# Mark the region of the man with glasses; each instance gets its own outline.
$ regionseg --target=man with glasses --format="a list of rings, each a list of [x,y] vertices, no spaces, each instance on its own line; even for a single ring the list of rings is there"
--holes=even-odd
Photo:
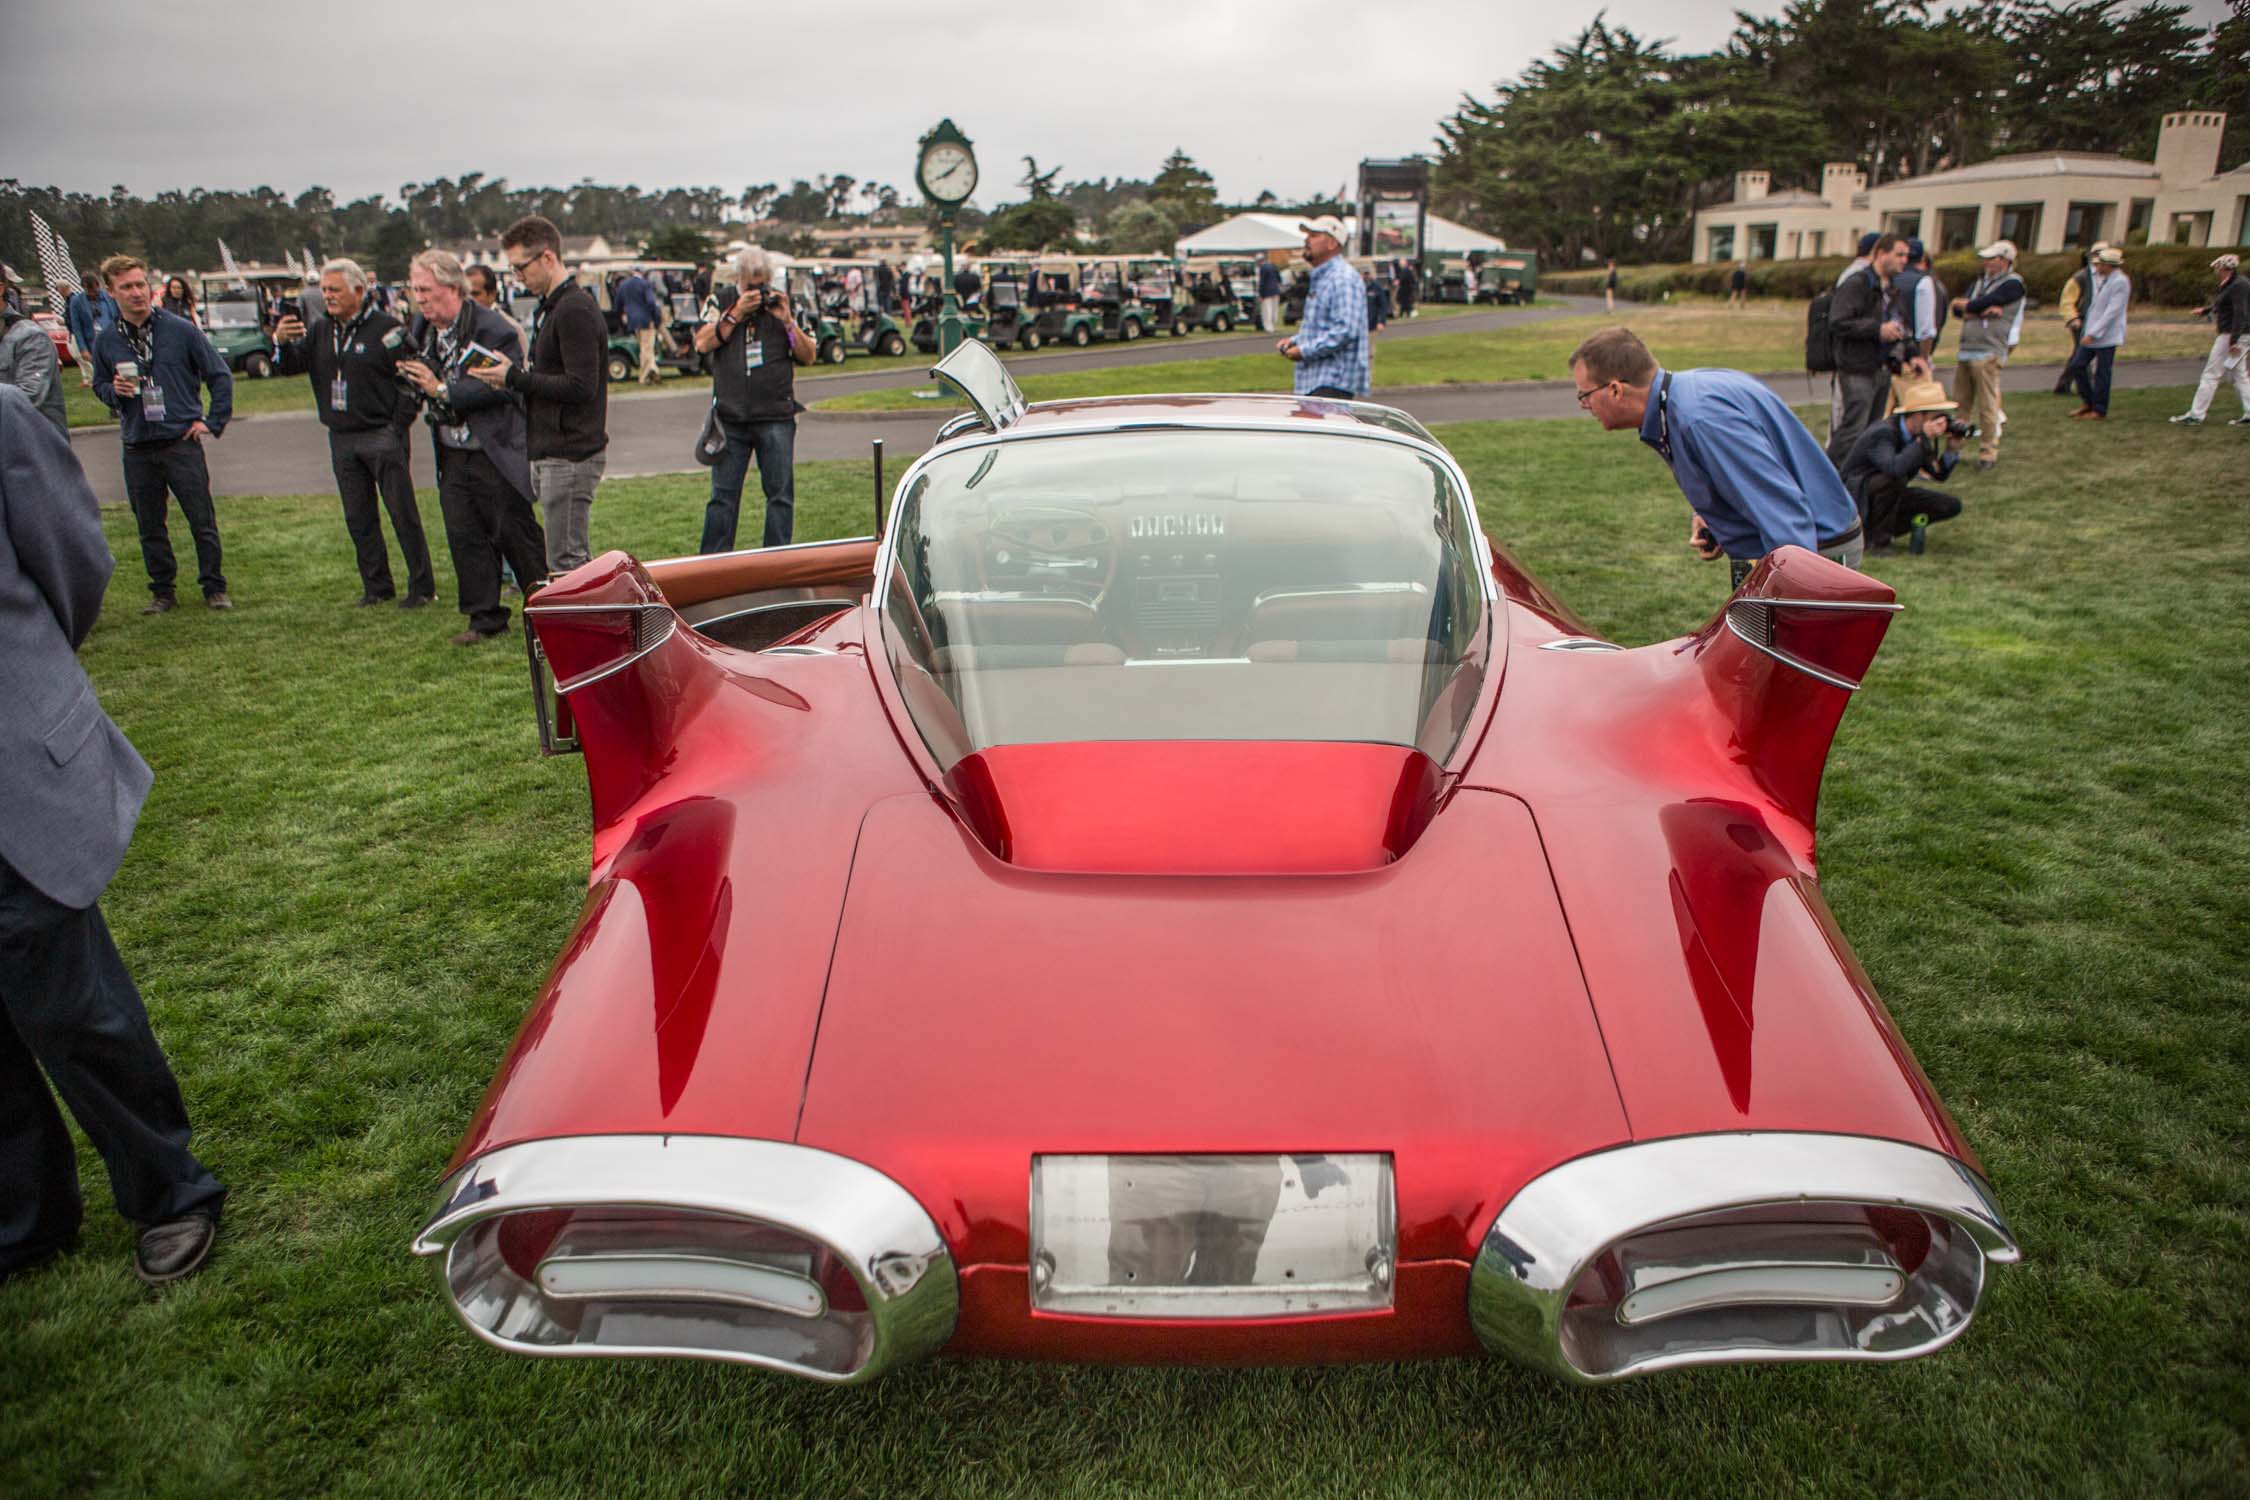
[[[1724,368],[1665,372],[1639,338],[1622,326],[1592,334],[1570,357],[1578,403],[1608,430],[1632,429],[1665,460],[1691,507],[1690,544],[1703,560],[1730,559],[1732,587],[1738,588],[1761,558],[1782,545],[1798,545],[1857,570],[1863,553],[1859,508],[1819,443],[1780,398],[1751,376]]]
[[[516,222],[502,235],[502,248],[511,269],[540,301],[534,317],[528,363],[521,365],[502,359],[469,370],[474,378],[523,397],[527,408],[529,460],[544,524],[548,572],[561,573],[590,560],[590,507],[606,466],[607,326],[591,292],[579,285],[562,262],[560,230],[543,216],[528,216]]]
[[[724,453],[716,460],[699,553],[708,554],[735,550],[742,486],[754,455],[766,501],[763,546],[788,545],[793,535],[793,454],[796,413],[802,409],[793,394],[793,365],[813,363],[817,345],[794,320],[789,298],[774,287],[771,262],[763,249],[745,249],[736,263],[737,288],[721,290],[707,306],[693,342],[696,352],[713,356],[714,409],[726,439]]]

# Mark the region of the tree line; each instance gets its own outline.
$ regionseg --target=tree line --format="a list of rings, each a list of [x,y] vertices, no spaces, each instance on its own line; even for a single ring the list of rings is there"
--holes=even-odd
[[[1738,27],[1719,50],[1681,54],[1598,17],[1571,41],[1481,98],[1471,93],[1440,125],[1432,176],[1434,208],[1568,266],[1590,256],[1661,262],[1689,257],[1694,212],[1729,198],[1737,168],[1769,167],[1775,185],[1819,186],[1822,162],[1848,160],[1868,171],[1871,185],[2020,152],[2062,149],[2152,157],[2161,116],[2187,107],[2228,111],[2224,164],[2250,157],[2250,0],[2232,0],[2232,14],[2207,31],[2189,22],[2186,5],[2115,0],[1991,0],[1935,14],[1927,0],[1795,0],[1776,18],[1737,13]]]

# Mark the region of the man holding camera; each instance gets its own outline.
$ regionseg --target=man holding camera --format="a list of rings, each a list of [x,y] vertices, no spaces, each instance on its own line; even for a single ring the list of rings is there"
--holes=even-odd
[[[770,260],[762,249],[745,249],[736,262],[737,287],[716,292],[693,341],[698,354],[712,354],[714,409],[727,442],[713,469],[712,488],[698,550],[706,555],[735,549],[742,487],[754,456],[766,504],[762,546],[787,546],[793,535],[793,455],[796,413],[802,409],[793,394],[793,365],[813,363],[816,342],[795,323],[787,296],[774,287]]]
[[[1834,349],[1835,385],[1828,455],[1838,465],[1861,433],[1880,418],[1888,394],[1896,347],[1907,338],[1907,326],[1894,315],[1890,289],[1907,261],[1908,243],[1901,235],[1882,234],[1870,249],[1867,267],[1844,278],[1833,291],[1830,307],[1830,327]]]
[[[1896,413],[1863,432],[1841,469],[1842,481],[1858,502],[1867,552],[1888,552],[1895,537],[1910,535],[1917,519],[1927,522],[1947,520],[1961,514],[1962,502],[1948,493],[1911,484],[1918,475],[1943,482],[1954,470],[1964,438],[1974,435],[1974,428],[1952,417],[1957,407],[1935,380],[1919,380],[1902,388]]]
[[[1580,407],[1594,416],[1605,430],[1633,430],[1663,458],[1691,507],[1690,545],[1706,561],[1729,558],[1732,587],[1739,588],[1759,559],[1782,545],[1797,545],[1856,570],[1862,559],[1862,527],[1855,503],[1813,436],[1783,401],[1753,377],[1726,368],[1665,372],[1638,337],[1622,326],[1592,334],[1570,357]]]
[[[398,362],[407,351],[401,325],[366,299],[367,275],[355,260],[338,258],[320,268],[319,289],[324,311],[307,321],[287,307],[275,330],[284,370],[307,372],[320,419],[327,430],[333,470],[363,589],[355,607],[377,606],[397,596],[377,509],[387,510],[409,578],[401,608],[418,609],[434,600],[435,582],[410,470],[410,430],[419,403],[398,378]]]
[[[547,571],[566,572],[590,560],[590,508],[606,466],[607,326],[594,297],[562,264],[560,231],[544,217],[527,216],[503,232],[502,247],[511,269],[540,301],[533,322],[531,356],[527,366],[505,356],[470,367],[469,376],[497,390],[505,389],[523,399],[527,408],[527,444],[534,488],[544,520]]]
[[[144,261],[118,254],[103,261],[102,274],[120,309],[117,319],[96,336],[92,384],[97,396],[119,416],[127,494],[136,519],[152,598],[142,614],[161,614],[176,607],[176,564],[168,533],[167,494],[178,501],[195,543],[200,586],[209,609],[231,610],[203,442],[218,440],[231,416],[232,378],[227,366],[198,325],[157,306]],[[206,412],[201,395],[207,385],[211,399]]]
[[[440,502],[457,579],[459,611],[469,618],[469,628],[451,639],[456,646],[474,646],[506,632],[511,612],[500,601],[500,558],[505,555],[527,599],[546,579],[546,543],[532,505],[533,491],[521,404],[496,383],[472,377],[473,369],[520,360],[522,345],[511,323],[467,297],[467,278],[457,258],[443,250],[424,250],[413,258],[408,286],[419,313],[407,331],[407,356],[398,362],[398,374],[421,393],[436,449]]]

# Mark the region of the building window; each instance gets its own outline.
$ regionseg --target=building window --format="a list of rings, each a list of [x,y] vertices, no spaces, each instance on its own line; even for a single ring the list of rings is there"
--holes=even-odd
[[[2068,205],[2063,239],[2065,248],[2086,248],[2106,238],[2107,220],[2110,204],[2095,202],[2073,202]]]
[[[2144,245],[2148,242],[2153,216],[2154,199],[2132,199],[2124,243],[2131,245]]]
[[[1734,259],[1735,227],[1730,225],[1714,225],[1709,228],[1709,259],[1716,261],[1727,261]]]
[[[1748,259],[1775,259],[1777,251],[1777,225],[1769,223],[1748,225],[1749,248]]]
[[[1974,207],[1942,209],[1939,215],[1939,243],[1935,248],[1938,254],[1980,248],[1976,240],[1979,210]]]
[[[2237,200],[2237,229],[2234,242],[2239,245],[2250,245],[2250,195]]]
[[[1825,253],[1825,230],[1816,230],[1805,233],[1805,255],[1809,258],[1821,258]]]
[[[1919,236],[1921,232],[1921,213],[1917,211],[1897,211],[1888,216],[1887,232],[1911,239]]]
[[[2176,213],[2173,220],[2173,244],[2201,246],[2208,244],[2212,225],[2213,214],[2209,212],[2196,213]]]
[[[2042,205],[2036,203],[2000,205],[1998,212],[1999,238],[2013,242],[2020,253],[2032,253],[2037,247]]]

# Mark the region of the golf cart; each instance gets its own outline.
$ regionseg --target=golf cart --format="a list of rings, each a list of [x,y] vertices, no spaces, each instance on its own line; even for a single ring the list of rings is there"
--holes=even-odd
[[[1179,280],[1185,295],[1178,304],[1179,320],[1188,327],[1222,334],[1230,332],[1240,318],[1239,308],[1229,287],[1220,261],[1210,257],[1193,257],[1182,263]]]
[[[608,336],[604,363],[609,381],[633,380],[640,366],[638,338],[625,329],[620,311],[614,305],[610,283],[638,266],[656,289],[666,308],[667,320],[659,329],[656,356],[659,367],[689,374],[700,372],[703,360],[693,349],[692,339],[701,315],[691,290],[682,298],[674,291],[674,280],[682,288],[690,287],[695,268],[691,263],[640,259],[612,258],[579,262],[573,269],[573,277],[592,292],[604,317]],[[528,331],[529,319],[520,319]]]
[[[1137,298],[1148,311],[1150,318],[1150,331],[1162,330],[1174,336],[1184,336],[1188,329],[1188,323],[1180,305],[1182,301],[1177,263],[1169,258],[1131,258],[1126,264],[1126,274]]]
[[[1099,319],[1091,336],[1105,340],[1136,341],[1154,325],[1154,316],[1138,299],[1136,291],[1127,278],[1124,263],[1114,258],[1083,258],[1077,262],[1081,303]]]
[[[1450,257],[1439,261],[1424,279],[1422,297],[1424,302],[1465,304],[1471,301],[1474,279],[1468,262],[1464,258]]]
[[[1101,314],[1085,305],[1079,284],[1079,264],[1070,257],[1051,256],[1042,258],[1034,264],[1031,299],[1036,315],[1036,326],[1044,342],[1067,343],[1082,347],[1103,336]]]
[[[270,375],[276,367],[276,349],[269,334],[278,319],[276,308],[285,299],[295,300],[300,317],[307,320],[322,309],[317,290],[307,287],[298,271],[253,270],[234,275],[224,272],[205,272],[194,275],[197,316],[213,348],[233,372],[255,379]]]
[[[825,310],[822,286],[823,268],[817,263],[800,259],[782,269],[782,278],[795,320],[815,341],[817,362],[839,366],[846,361],[849,339],[845,326]]]
[[[1536,252],[1498,252],[1487,255],[1478,269],[1474,298],[1477,303],[1522,304],[1531,302],[1536,294],[1538,267]]]
[[[989,342],[985,291],[987,264],[962,258],[955,262],[956,277],[966,271],[975,276],[980,290],[973,296],[962,295],[956,288],[957,315],[962,338]],[[915,301],[912,340],[919,353],[932,354],[940,352],[940,325],[945,287],[941,276],[930,284],[930,289]]]
[[[835,316],[839,325],[848,329],[849,345],[864,353],[894,357],[906,353],[909,331],[891,309],[881,306],[878,294],[878,262],[871,260],[837,260],[825,262],[821,278],[824,310]],[[860,272],[856,292],[851,285],[851,271]]]
[[[1220,274],[1236,308],[1235,321],[1250,329],[1257,329],[1259,322],[1258,272],[1260,263],[1254,259],[1224,259],[1219,262]]]
[[[1016,258],[988,258],[979,263],[986,278],[984,342],[999,350],[1012,344],[1026,350],[1036,350],[1045,342],[1027,303],[1033,262]]]

